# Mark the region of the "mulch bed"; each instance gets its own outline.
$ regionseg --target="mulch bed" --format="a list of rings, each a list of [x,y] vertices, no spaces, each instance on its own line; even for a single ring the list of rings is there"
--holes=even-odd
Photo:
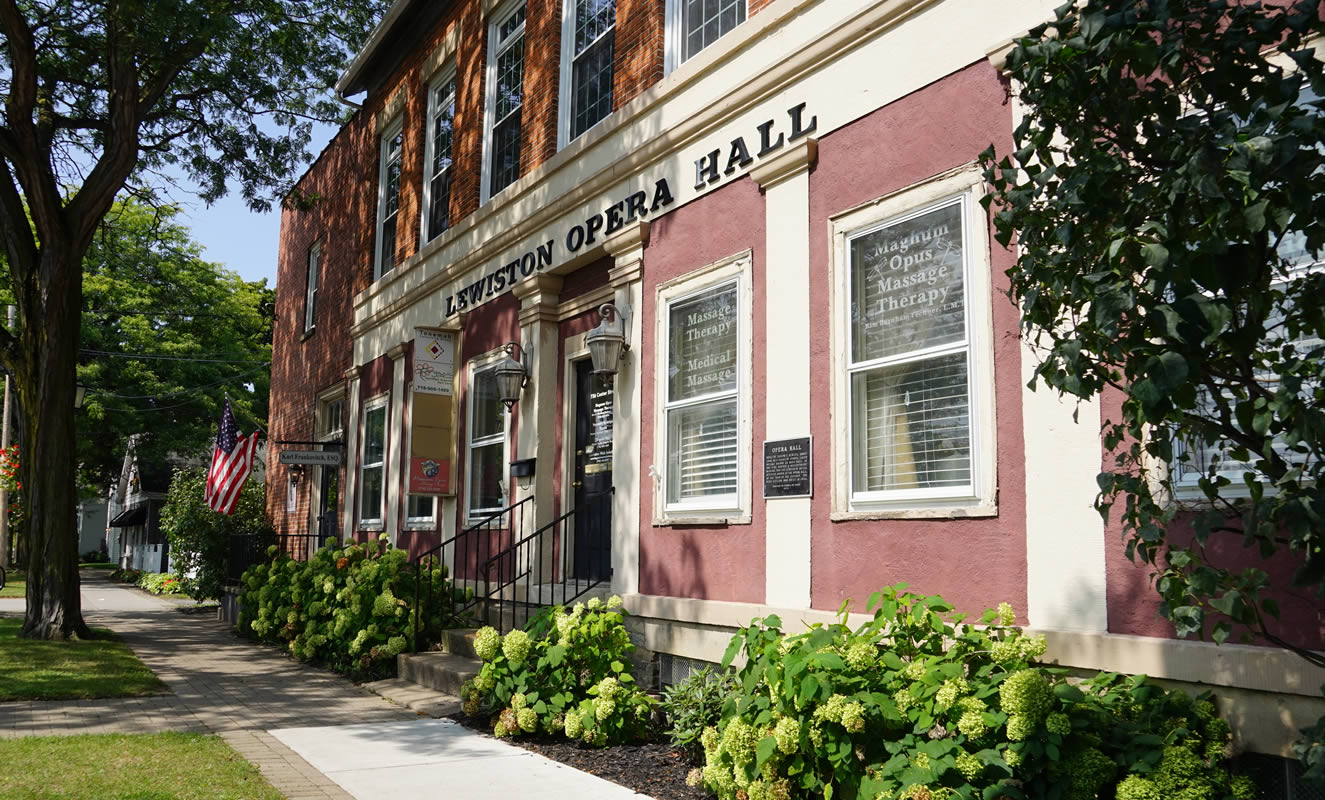
[[[710,800],[713,796],[703,789],[688,787],[684,779],[693,766],[680,751],[665,742],[653,742],[601,748],[592,748],[576,742],[539,735],[504,739],[510,743],[660,800]],[[484,735],[491,736],[492,729],[485,715],[455,714],[449,718]]]

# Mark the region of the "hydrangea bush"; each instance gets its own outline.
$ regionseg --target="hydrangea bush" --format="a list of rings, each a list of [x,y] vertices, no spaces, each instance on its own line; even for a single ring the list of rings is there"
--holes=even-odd
[[[477,631],[474,643],[477,656],[485,663],[477,676],[463,687],[464,711],[472,716],[485,707],[491,712],[494,732],[498,737],[515,736],[537,732],[579,740],[596,747],[620,743],[643,737],[649,716],[656,703],[635,686],[627,657],[634,648],[625,628],[620,598],[614,596],[604,603],[595,597],[568,610],[558,605],[530,621],[527,630],[514,630],[502,637],[490,626]]]
[[[705,766],[691,773],[690,784],[704,784],[724,800],[764,800],[814,796],[890,800],[1010,799],[1083,800],[1106,797],[1122,800],[1245,800],[1255,795],[1250,781],[1227,772],[1229,730],[1208,699],[1162,689],[1143,678],[1103,674],[1084,682],[1069,682],[1064,670],[1033,664],[1045,651],[1044,638],[1021,633],[1008,603],[984,613],[979,626],[965,623],[941,598],[910,595],[901,583],[869,598],[873,618],[853,631],[846,624],[846,603],[837,624],[815,626],[798,635],[785,635],[775,615],[756,621],[735,636],[723,662],[726,668],[741,651],[747,660],[738,673],[741,688],[725,701],[721,723],[704,731]]]
[[[299,660],[319,663],[354,676],[375,677],[394,675],[396,656],[405,651],[413,634],[415,581],[422,580],[428,597],[448,596],[452,590],[443,567],[426,562],[417,573],[409,566],[407,553],[390,545],[384,534],[377,542],[339,546],[332,540],[305,562],[296,561],[274,547],[268,548],[269,562],[251,567],[242,575],[238,629],[263,641],[282,644]],[[424,603],[425,618],[420,621],[424,635],[434,640],[442,627],[449,622],[447,607],[435,602]]]

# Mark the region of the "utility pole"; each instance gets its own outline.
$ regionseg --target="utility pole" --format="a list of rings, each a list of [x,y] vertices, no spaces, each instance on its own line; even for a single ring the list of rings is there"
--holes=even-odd
[[[7,489],[0,485],[0,566],[6,569],[10,568],[9,557],[10,548],[9,525],[9,498]],[[10,446],[11,434],[10,429],[11,407],[11,376],[6,372],[4,379],[3,414],[3,418],[0,422],[0,449],[7,451]],[[12,331],[14,327],[16,308],[12,304],[7,307],[7,330]]]

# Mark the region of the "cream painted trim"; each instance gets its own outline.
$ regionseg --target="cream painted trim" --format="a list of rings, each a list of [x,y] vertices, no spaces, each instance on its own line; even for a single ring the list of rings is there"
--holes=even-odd
[[[564,354],[562,361],[562,441],[560,508],[564,512],[574,507],[574,495],[572,483],[575,472],[575,429],[578,410],[578,387],[574,368],[575,362],[590,357],[586,342],[587,332],[567,337],[563,343]],[[570,547],[561,547],[562,569],[567,569]]]
[[[1074,668],[1144,674],[1156,678],[1318,698],[1320,685],[1325,682],[1325,671],[1286,651],[1260,647],[1093,632],[1073,632],[1027,628],[1028,633],[1045,635],[1048,647],[1044,661]],[[785,632],[798,633],[813,624],[834,624],[840,619],[836,613],[821,610],[638,594],[623,595],[624,604],[632,616],[736,630],[753,620],[773,614],[782,618]],[[854,629],[873,619],[870,614],[850,613],[846,624]]]
[[[752,180],[765,192],[792,177],[813,168],[817,161],[818,143],[816,137],[806,137],[796,144],[784,148],[782,153],[766,161],[760,163],[750,170],[749,174]],[[808,197],[806,201],[808,208]]]
[[[360,377],[361,367],[356,365],[345,371],[348,384],[346,388],[346,423],[344,432],[345,446],[345,471],[344,504],[342,514],[341,534],[343,539],[351,536],[356,529],[358,510],[358,466],[360,462],[359,445]]]
[[[991,261],[987,219],[977,200],[983,188],[982,172],[977,164],[967,164],[891,193],[831,217],[827,222],[828,230],[832,320],[830,329],[831,371],[831,398],[832,504],[831,519],[964,518],[997,515],[997,423],[993,371]],[[848,315],[842,312],[849,307],[848,287],[850,279],[848,237],[859,230],[954,197],[961,197],[966,257],[964,278],[972,433],[972,477],[974,497],[853,501],[850,480],[851,454]]]
[[[406,84],[401,84],[392,94],[388,100],[377,113],[375,119],[375,134],[380,137],[389,129],[394,127],[402,115],[409,93]]]
[[[603,304],[612,302],[615,295],[615,288],[609,284],[560,304],[557,308],[557,321],[565,321],[597,308]]]
[[[449,29],[439,44],[424,61],[422,67],[423,85],[427,86],[436,78],[437,74],[446,63],[453,58],[457,50],[458,44],[463,35],[463,22],[457,19]]]
[[[655,372],[654,460],[664,460],[664,466],[650,465],[649,474],[654,476],[653,525],[660,526],[695,524],[750,524],[752,519],[752,494],[753,325],[752,250],[745,250],[659,284],[655,290],[655,341],[654,350]],[[738,426],[738,474],[736,507],[729,509],[666,510],[666,418],[669,315],[666,310],[672,302],[703,291],[712,285],[736,281],[737,296],[741,306],[738,310],[738,383],[737,392]]]

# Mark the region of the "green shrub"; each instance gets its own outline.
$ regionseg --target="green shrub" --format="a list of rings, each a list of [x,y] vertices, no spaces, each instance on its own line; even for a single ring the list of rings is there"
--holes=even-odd
[[[605,604],[596,598],[576,605],[569,612],[559,605],[531,620],[526,630],[515,630],[501,638],[493,628],[480,629],[475,640],[475,651],[485,663],[477,677],[462,688],[465,713],[476,714],[484,705],[493,712],[494,733],[499,737],[514,736],[540,731],[552,735],[563,735],[598,747],[643,738],[647,729],[647,720],[656,702],[636,688],[627,657],[634,648],[625,629],[619,597],[611,597]]]
[[[172,594],[180,594],[186,591],[188,582],[178,575],[169,573],[141,573],[133,583],[139,587],[155,595]]]
[[[140,570],[129,568],[118,568],[111,571],[110,578],[120,582],[135,584],[144,573]]]
[[[449,604],[437,600],[454,600],[444,567],[426,561],[417,573],[409,566],[407,552],[391,547],[384,534],[377,542],[339,547],[334,541],[319,549],[306,563],[293,560],[273,546],[267,549],[271,561],[248,568],[241,578],[239,631],[265,641],[284,644],[298,660],[318,663],[353,676],[376,677],[394,675],[396,656],[408,649],[414,629],[415,612],[410,606],[415,596],[415,580],[423,581],[424,615],[420,621],[421,644],[437,639],[441,629],[451,623]]]
[[[177,470],[173,475],[161,513],[160,524],[169,544],[173,563],[181,572],[193,575],[187,586],[190,595],[198,600],[215,599],[221,594],[230,539],[232,535],[275,537],[266,511],[265,482],[258,480],[245,481],[233,513],[228,515],[218,514],[205,503],[206,470],[200,467]]]
[[[748,660],[738,673],[741,688],[724,703],[722,723],[703,732],[706,767],[691,774],[692,783],[705,782],[722,800],[806,797],[918,800],[1021,798],[1067,800],[1175,798],[1207,800],[1248,797],[1249,783],[1230,774],[1225,766],[1229,731],[1208,699],[1164,690],[1143,678],[1104,674],[1074,685],[1063,670],[1032,665],[1044,651],[1044,638],[1027,636],[1013,626],[1013,611],[1006,603],[982,616],[980,628],[963,622],[941,598],[907,595],[902,584],[870,597],[873,618],[854,631],[847,628],[845,603],[840,622],[788,637],[775,615],[756,621],[733,638],[724,667],[742,650]]]
[[[683,750],[693,759],[703,759],[701,737],[705,728],[717,725],[721,719],[724,701],[740,687],[733,673],[725,669],[715,670],[705,667],[691,673],[682,681],[664,689],[661,706],[668,718],[668,734],[672,744]]]

